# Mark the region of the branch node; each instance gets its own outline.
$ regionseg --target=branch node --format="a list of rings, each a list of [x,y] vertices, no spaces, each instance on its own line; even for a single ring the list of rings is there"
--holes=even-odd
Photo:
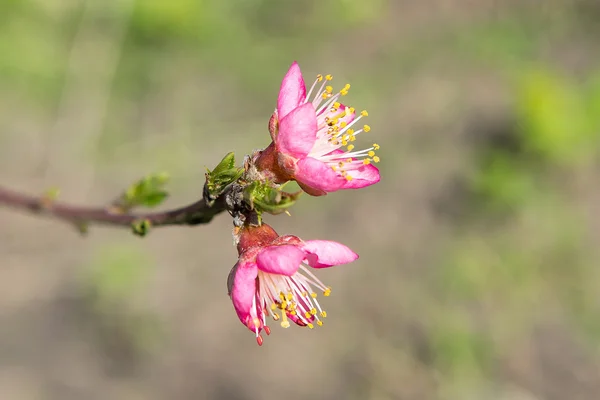
[[[152,225],[151,221],[148,219],[145,219],[141,220],[135,220],[131,225],[133,233],[138,236],[143,237],[147,235]]]

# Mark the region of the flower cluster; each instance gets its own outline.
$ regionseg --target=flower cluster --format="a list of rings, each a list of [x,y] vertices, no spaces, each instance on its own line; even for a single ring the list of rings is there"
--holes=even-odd
[[[340,99],[347,94],[350,88],[348,84],[335,94],[329,83],[333,77],[318,75],[308,93],[298,64],[294,62],[283,79],[279,93],[276,109],[269,121],[269,131],[273,142],[268,147],[252,156],[246,168],[252,178],[267,184],[279,185],[294,180],[308,194],[318,196],[343,189],[360,189],[374,184],[380,181],[379,171],[373,164],[381,161],[375,153],[380,147],[376,143],[362,150],[355,150],[357,135],[371,131],[369,125],[359,124],[369,114],[365,111],[357,113],[354,108],[341,103]],[[229,275],[227,283],[228,291],[239,319],[254,334],[259,345],[263,343],[262,332],[270,334],[267,318],[271,318],[285,328],[293,324],[311,329],[322,324],[327,314],[318,300],[319,292],[327,298],[332,290],[315,276],[311,270],[349,263],[357,259],[358,255],[347,247],[337,242],[322,240],[304,240],[292,235],[280,236],[259,218],[258,223],[245,223],[234,230],[239,258]]]

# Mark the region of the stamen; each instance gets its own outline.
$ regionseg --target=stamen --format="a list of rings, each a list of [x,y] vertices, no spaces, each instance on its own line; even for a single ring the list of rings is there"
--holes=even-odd
[[[280,324],[282,328],[289,328],[290,326],[290,324],[287,318],[287,316],[285,310],[283,310],[281,311],[282,317],[282,321]]]
[[[310,89],[307,94],[305,99],[305,103],[307,102],[311,95],[313,90],[317,84],[318,83],[322,81],[323,81],[323,76],[320,74],[318,74],[316,79],[313,83]]]

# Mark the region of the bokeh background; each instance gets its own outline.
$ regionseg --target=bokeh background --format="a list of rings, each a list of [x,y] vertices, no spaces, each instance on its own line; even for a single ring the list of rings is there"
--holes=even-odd
[[[268,144],[267,122],[275,105],[279,84],[291,61],[298,60],[309,83],[317,73],[332,73],[337,88],[351,82],[349,102],[358,109],[367,109],[372,130],[361,143],[380,143],[382,183],[360,191],[334,193],[322,198],[303,197],[291,215],[266,218],[280,232],[344,242],[362,255],[358,262],[318,273],[334,290],[325,303],[329,316],[321,329],[280,328],[275,324],[261,349],[237,319],[226,293],[226,277],[236,258],[228,215],[220,215],[209,226],[160,228],[142,240],[123,230],[93,226],[85,239],[72,226],[0,208],[0,398],[8,400],[68,399],[452,399],[534,400],[597,399],[600,392],[600,71],[600,3],[595,0],[243,0],[86,0],[3,0],[0,4],[0,184],[32,194],[58,186],[65,201],[104,205],[140,176],[164,170],[171,174],[169,208],[196,201],[201,194],[205,167],[213,167],[227,151],[235,151],[238,158]]]

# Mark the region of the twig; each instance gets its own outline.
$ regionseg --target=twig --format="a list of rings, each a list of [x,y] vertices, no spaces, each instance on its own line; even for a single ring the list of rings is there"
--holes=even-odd
[[[67,204],[40,196],[32,196],[19,193],[0,187],[0,204],[18,209],[27,211],[31,213],[50,216],[73,223],[79,227],[92,223],[116,226],[130,227],[139,222],[145,222],[154,227],[169,225],[194,225],[208,223],[216,215],[226,210],[225,193],[209,206],[204,198],[190,205],[168,211],[145,213],[120,213],[115,207],[90,207]]]

